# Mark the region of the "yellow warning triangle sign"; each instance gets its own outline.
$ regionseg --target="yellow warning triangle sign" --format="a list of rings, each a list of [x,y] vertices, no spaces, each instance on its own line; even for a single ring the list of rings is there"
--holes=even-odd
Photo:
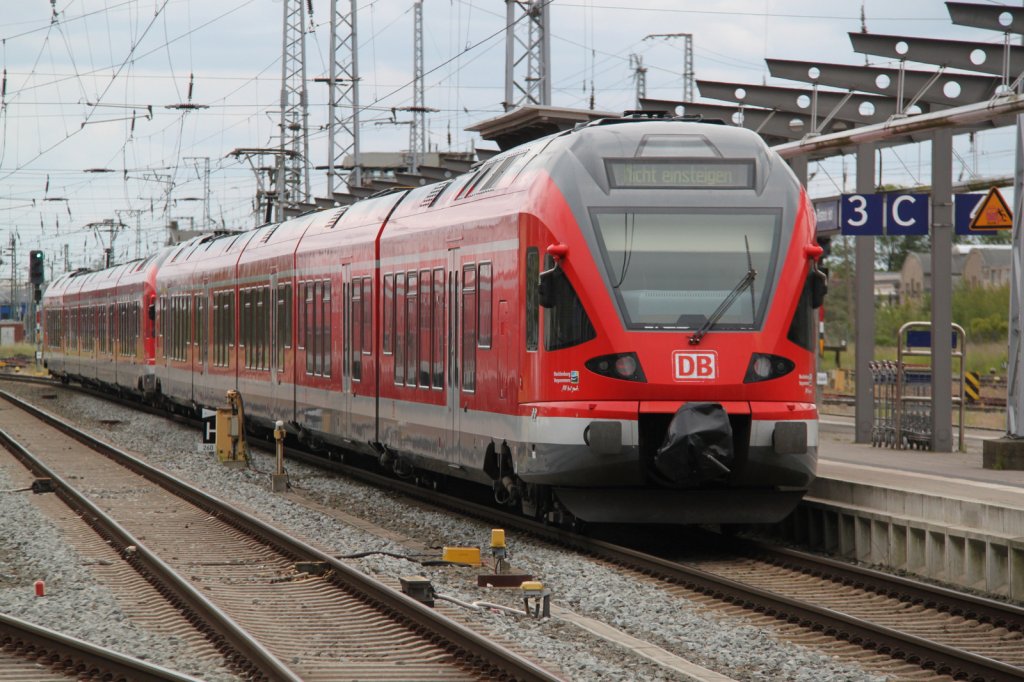
[[[997,187],[992,187],[978,206],[969,227],[970,231],[1003,230],[1012,229],[1012,213],[1007,203]]]

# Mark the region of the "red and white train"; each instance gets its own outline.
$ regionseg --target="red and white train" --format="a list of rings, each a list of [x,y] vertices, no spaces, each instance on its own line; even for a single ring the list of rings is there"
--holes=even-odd
[[[815,476],[818,430],[814,393],[815,309],[824,293],[812,212],[805,193],[784,162],[753,133],[735,127],[671,119],[622,118],[593,123],[503,152],[463,176],[232,235],[198,237],[140,261],[97,272],[72,272],[53,282],[43,297],[45,361],[52,375],[161,401],[182,411],[222,405],[229,388],[243,394],[248,421],[265,433],[280,419],[293,437],[328,452],[355,451],[375,457],[400,475],[453,476],[493,486],[497,498],[539,517],[607,522],[730,523],[777,521],[796,505]]]

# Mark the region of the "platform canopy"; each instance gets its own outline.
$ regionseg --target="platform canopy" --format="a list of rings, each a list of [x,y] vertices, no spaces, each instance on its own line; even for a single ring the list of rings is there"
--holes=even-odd
[[[502,151],[543,136],[570,129],[581,123],[586,123],[604,118],[619,117],[622,112],[612,112],[588,110],[549,106],[527,105],[468,127],[466,131],[479,133],[483,139],[496,142]]]

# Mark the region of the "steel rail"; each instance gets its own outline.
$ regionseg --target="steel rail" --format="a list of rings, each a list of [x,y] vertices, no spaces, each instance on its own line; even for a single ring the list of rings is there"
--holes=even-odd
[[[122,679],[134,682],[203,682],[197,678],[137,659],[107,648],[96,645],[5,614],[0,614],[0,643],[6,648],[12,644],[15,648],[13,654],[31,654],[33,661],[46,666],[45,661],[65,672],[72,670],[86,679]]]
[[[688,587],[758,612],[768,613],[779,619],[797,623],[900,659],[969,679],[998,681],[1024,679],[1024,669],[969,652],[884,627],[828,609],[815,607],[790,598],[754,588],[652,555],[583,536],[480,504],[449,498],[417,485],[305,452],[288,448],[287,456],[321,467],[336,470],[369,483],[394,490],[429,503],[510,527]],[[1017,617],[1016,607],[900,578],[900,585],[918,585],[914,598],[926,604],[937,602],[937,596],[963,604],[949,610],[978,616],[993,623],[1012,621]],[[868,570],[846,564],[849,579],[864,583]],[[808,560],[838,566],[842,564],[806,555]],[[874,572],[879,579],[896,577]],[[250,441],[252,447],[261,447],[260,441]]]
[[[1024,676],[1024,669],[967,651],[896,630],[835,611],[747,585],[660,557],[585,536],[464,500],[453,500],[428,489],[332,461],[330,467],[370,483],[385,486],[426,502],[529,533],[541,538],[712,596],[717,599],[809,628],[884,654],[948,674],[956,679],[985,680],[992,682],[1020,681]],[[956,608],[965,614],[978,612],[986,620],[995,623],[1012,622],[1020,611],[1017,607],[900,578],[894,582],[903,587],[916,586],[915,598],[929,604],[945,600],[956,600],[965,606]],[[851,579],[859,575],[865,582],[869,571],[853,566],[845,566]],[[325,460],[304,453],[298,458],[315,463]],[[878,580],[896,577],[874,572],[869,572]],[[807,561],[818,561],[817,557],[805,555]],[[829,567],[842,565],[826,560]]]
[[[245,659],[267,679],[285,682],[302,682],[300,678],[237,623],[210,601],[115,520],[36,457],[31,452],[4,430],[0,429],[0,442],[36,476],[50,479],[57,495],[69,506],[113,544],[129,563],[164,594],[170,593],[169,600],[194,623],[201,622],[220,637],[230,650],[228,654]],[[24,409],[26,405],[6,393],[0,393],[3,398]],[[27,410],[35,416],[43,418],[32,410]],[[53,426],[62,427],[47,420]]]
[[[555,682],[561,679],[538,665],[375,579],[352,568],[338,559],[315,548],[260,520],[243,513],[227,503],[165,472],[155,468],[119,449],[71,426],[57,417],[4,391],[0,391],[0,397],[25,410],[82,443],[99,451],[135,472],[244,532],[265,542],[297,561],[321,562],[333,570],[326,578],[354,592],[370,603],[379,605],[415,630],[427,630],[443,640],[442,644],[455,654],[489,668],[498,678],[532,681]]]
[[[904,577],[809,554],[789,548],[772,546],[757,542],[738,542],[739,550],[782,567],[855,587],[893,598],[945,611],[953,615],[1003,628],[1016,632],[1024,632],[1024,607],[968,593],[960,592],[936,585],[927,585]]]

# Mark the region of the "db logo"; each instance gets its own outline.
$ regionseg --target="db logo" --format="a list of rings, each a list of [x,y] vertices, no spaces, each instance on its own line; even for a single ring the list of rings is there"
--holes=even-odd
[[[682,351],[673,352],[674,378],[680,381],[713,380],[718,378],[717,367],[717,352],[713,351],[702,352]]]

